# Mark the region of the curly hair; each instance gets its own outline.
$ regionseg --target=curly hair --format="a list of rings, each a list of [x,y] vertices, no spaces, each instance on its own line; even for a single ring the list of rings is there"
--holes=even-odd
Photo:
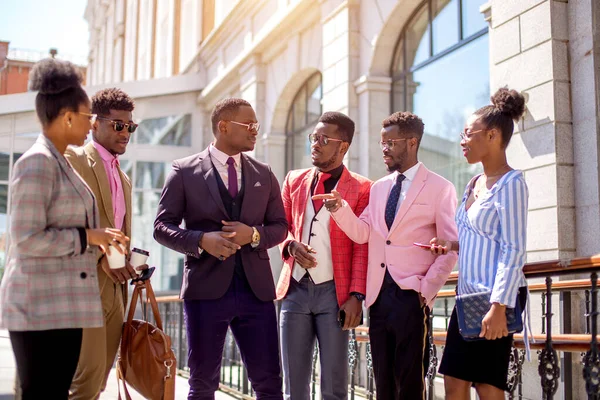
[[[397,126],[401,134],[405,135],[409,135],[416,138],[418,145],[420,144],[424,130],[424,124],[420,117],[410,112],[404,111],[406,112],[396,112],[391,115],[382,122],[382,126],[385,128],[392,126]]]
[[[349,117],[342,113],[338,112],[326,112],[319,118],[319,122],[336,125],[338,130],[341,134],[343,140],[349,144],[353,143],[352,142],[355,129],[355,124]]]
[[[40,61],[33,66],[29,76],[29,91],[38,91],[35,102],[37,115],[42,125],[46,126],[51,123],[64,111],[77,111],[80,105],[89,101],[88,97],[82,86],[82,76],[77,67],[70,62],[51,58],[47,58]]]
[[[224,120],[228,120],[234,117],[235,113],[243,106],[252,106],[249,102],[243,99],[237,98],[227,98],[217,102],[211,114],[211,119],[213,134],[217,135],[218,129],[218,125],[219,121]]]
[[[92,113],[104,116],[110,115],[110,110],[126,111],[130,112],[134,110],[135,106],[134,100],[126,93],[120,89],[116,88],[109,88],[98,91],[92,98]]]
[[[525,97],[515,90],[511,90],[506,87],[498,89],[495,94],[490,97],[492,104],[482,107],[473,114],[478,116],[480,121],[489,129],[497,128],[501,131],[502,139],[502,143],[504,147],[508,146],[514,131],[514,122],[521,118],[525,111]]]

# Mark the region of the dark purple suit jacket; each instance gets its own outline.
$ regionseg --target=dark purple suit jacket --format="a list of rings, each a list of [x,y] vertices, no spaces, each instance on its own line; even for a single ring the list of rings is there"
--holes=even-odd
[[[199,299],[217,299],[223,296],[229,287],[234,271],[235,255],[221,261],[206,252],[199,254],[198,248],[200,232],[220,231],[222,227],[221,221],[229,219],[220,194],[216,177],[218,173],[213,167],[207,148],[199,154],[173,161],[173,169],[165,183],[159,204],[157,216],[154,225],[154,238],[161,244],[185,255],[184,271],[181,297],[188,300]],[[241,158],[244,188],[244,196],[239,220],[246,225],[256,227],[260,234],[260,245],[253,250],[248,244],[240,249],[245,275],[254,293],[261,301],[269,301],[275,299],[275,289],[267,249],[276,246],[286,238],[288,228],[279,185],[269,166],[242,154]],[[182,221],[185,221],[185,229],[180,227]]]

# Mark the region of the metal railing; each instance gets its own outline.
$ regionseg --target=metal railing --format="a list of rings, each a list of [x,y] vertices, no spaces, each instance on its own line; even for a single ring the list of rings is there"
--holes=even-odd
[[[545,278],[545,283],[533,283],[528,286],[531,293],[541,293],[542,315],[531,317],[541,317],[541,334],[534,334],[535,343],[531,344],[531,350],[537,350],[539,361],[538,368],[541,395],[543,399],[552,399],[556,395],[561,377],[559,352],[563,353],[565,372],[570,372],[573,354],[581,356],[581,367],[588,399],[600,399],[600,350],[598,346],[598,272],[600,268],[600,255],[592,257],[533,263],[526,264],[524,271],[528,279]],[[361,326],[351,332],[349,338],[349,398],[353,400],[357,398],[373,399],[375,395],[372,358],[367,327]],[[434,389],[439,361],[438,346],[445,346],[446,331],[453,306],[455,290],[447,289],[439,291],[435,309],[430,316],[429,340],[432,344],[429,353],[429,366],[426,377],[428,399],[435,399]],[[228,332],[223,353],[221,371],[221,389],[239,398],[252,399],[254,394],[233,335]],[[187,361],[187,345],[182,302],[177,296],[164,296],[157,298],[166,333],[171,336],[178,360],[179,372],[185,375],[189,372]],[[525,359],[523,335],[518,333],[514,338],[514,344],[510,361],[508,382],[510,399],[523,399],[522,375]],[[573,333],[570,321],[571,292],[583,291],[585,296],[585,329],[583,333]],[[552,296],[554,292],[562,294],[560,300],[565,318],[563,332],[553,333],[554,302]],[[313,356],[312,387],[312,399],[320,398],[319,387],[318,349],[316,345]],[[589,274],[589,278],[564,281],[554,281],[557,277],[573,274]],[[459,275],[454,271],[447,281],[447,285],[455,285]],[[565,386],[570,383],[569,374],[565,373]],[[443,328],[433,327],[440,324]]]

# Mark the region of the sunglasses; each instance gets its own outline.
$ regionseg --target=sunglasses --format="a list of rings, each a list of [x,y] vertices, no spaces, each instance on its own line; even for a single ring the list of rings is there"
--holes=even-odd
[[[330,141],[339,142],[343,142],[343,140],[339,139],[329,138],[328,136],[324,135],[323,134],[319,135],[315,133],[312,133],[308,136],[310,143],[314,144],[318,142],[321,146],[326,146]]]
[[[77,112],[82,115],[87,116],[91,124],[93,125],[98,117],[97,114],[92,114],[81,112]]]
[[[127,127],[128,132],[131,133],[135,132],[138,126],[138,124],[132,123],[125,123],[121,121],[117,121],[102,117],[98,116],[97,115],[97,119],[109,122],[113,125],[113,129],[118,132],[120,132]]]
[[[460,135],[459,135],[461,140],[469,139],[475,134],[484,131],[484,130],[479,129],[481,130],[468,131],[466,130],[460,133]]]
[[[249,132],[250,131],[258,132],[260,128],[260,124],[258,123],[250,123],[248,124],[242,123],[235,121],[228,121],[236,125],[245,126]]]

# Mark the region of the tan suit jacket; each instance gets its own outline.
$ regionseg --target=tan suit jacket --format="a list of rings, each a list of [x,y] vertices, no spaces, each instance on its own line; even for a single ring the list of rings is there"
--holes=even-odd
[[[79,362],[71,387],[70,400],[83,400],[98,399],[104,388],[119,347],[126,304],[127,304],[128,284],[114,284],[104,271],[99,263],[97,263],[98,282],[100,289],[104,319],[104,327],[95,329],[84,329],[81,351]],[[100,219],[100,226],[104,228],[115,228],[111,191],[107,175],[102,158],[91,142],[83,147],[72,149],[68,149],[65,155],[75,169],[91,189],[97,200]],[[131,182],[121,170],[120,173],[126,206],[125,220],[122,230],[129,238],[131,234]],[[102,256],[98,252],[97,261]]]
[[[65,154],[66,157],[75,169],[92,190],[97,200],[100,218],[100,227],[105,228],[115,228],[111,191],[110,186],[102,158],[94,146],[92,142],[80,148],[68,148]],[[123,188],[126,208],[125,219],[122,230],[126,236],[131,237],[131,199],[132,187],[131,182],[125,173],[119,169]],[[98,273],[100,283],[104,282],[107,277],[98,263]],[[127,290],[126,285],[123,285],[125,302],[127,297]],[[98,253],[98,260],[102,254]]]

